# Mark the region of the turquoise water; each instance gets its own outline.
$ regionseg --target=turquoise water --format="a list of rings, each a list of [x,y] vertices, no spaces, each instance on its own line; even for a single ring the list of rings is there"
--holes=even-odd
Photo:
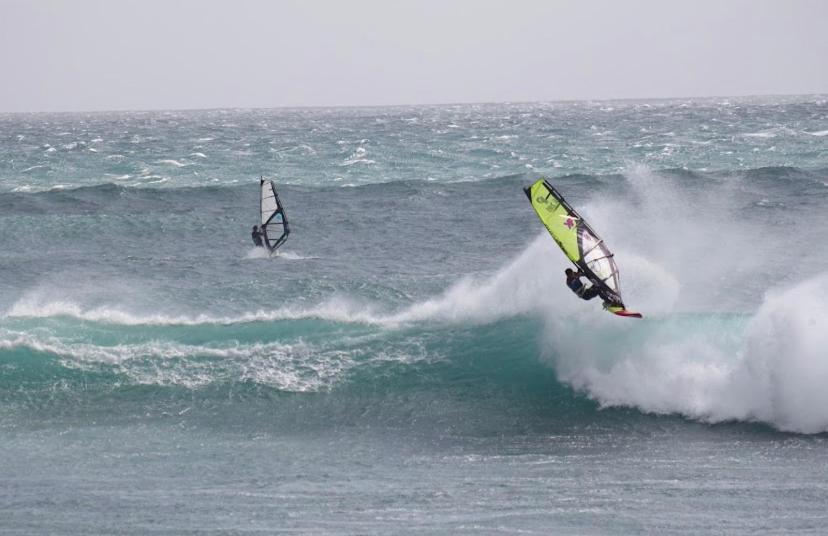
[[[828,102],[823,96],[723,100],[472,105],[426,107],[11,115],[0,116],[0,514],[5,533],[204,533],[283,532],[348,534],[499,533],[820,533],[825,524],[828,411],[827,316]],[[646,315],[642,321],[616,318],[573,296],[563,285],[564,258],[541,226],[520,188],[547,176],[615,250],[626,304]],[[258,175],[274,178],[294,230],[278,258],[264,258],[248,237],[257,218]]]

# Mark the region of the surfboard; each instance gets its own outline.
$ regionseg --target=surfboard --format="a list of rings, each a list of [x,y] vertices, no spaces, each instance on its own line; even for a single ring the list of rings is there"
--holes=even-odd
[[[260,219],[264,245],[269,251],[271,255],[286,241],[290,233],[290,228],[284,207],[279,197],[274,184],[272,180],[267,180],[262,177],[260,179]]]
[[[540,179],[523,190],[542,223],[563,252],[569,259],[599,291],[599,295],[604,301],[606,310],[619,316],[637,318],[643,318],[640,313],[627,310],[621,297],[619,271],[612,253],[601,238],[550,183],[544,179]]]

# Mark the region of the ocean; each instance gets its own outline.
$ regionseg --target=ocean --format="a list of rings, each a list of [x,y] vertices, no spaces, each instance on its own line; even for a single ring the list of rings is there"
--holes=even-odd
[[[0,534],[825,534],[828,520],[828,96],[775,97],[305,109],[175,111],[0,115]],[[563,284],[567,261],[535,215],[521,188],[545,176],[590,223],[615,253],[625,303],[645,316],[640,320],[615,317],[573,295]],[[292,226],[290,238],[273,259],[252,246],[249,229],[258,222],[258,177],[274,179]]]

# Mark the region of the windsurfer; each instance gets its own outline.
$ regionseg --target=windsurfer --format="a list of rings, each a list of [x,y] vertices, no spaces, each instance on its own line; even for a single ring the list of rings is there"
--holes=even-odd
[[[252,231],[252,239],[256,247],[262,247],[264,246],[262,238],[262,233],[257,226],[254,225]]]

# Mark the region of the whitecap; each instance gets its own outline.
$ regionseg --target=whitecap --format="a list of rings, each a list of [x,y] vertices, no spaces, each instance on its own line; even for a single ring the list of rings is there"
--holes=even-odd
[[[760,131],[762,132],[747,133],[741,134],[745,137],[766,138],[772,138],[776,137],[776,134],[772,132],[768,131]]]
[[[303,261],[317,259],[320,257],[311,256],[307,257],[291,251],[284,251],[280,249],[272,255],[264,248],[258,248],[254,247],[245,255],[245,259],[268,259],[292,261]]]
[[[187,163],[183,163],[173,159],[163,159],[155,162],[159,164],[164,164],[171,165],[177,167],[185,167],[192,164]]]
[[[46,168],[49,166],[45,165],[35,165],[24,169],[19,172],[24,173],[37,169]]]
[[[218,381],[224,381],[229,373],[242,381],[248,381],[292,392],[312,392],[328,387],[346,370],[354,364],[351,352],[317,346],[300,341],[293,343],[273,342],[246,344],[236,343],[218,346],[190,344],[167,341],[152,341],[104,346],[67,340],[52,336],[46,337],[4,330],[0,334],[0,349],[28,348],[59,356],[61,365],[68,368],[83,370],[95,370],[102,366],[117,366],[119,373],[127,377],[131,383],[142,385],[177,385],[189,388],[197,388]],[[158,366],[158,360],[169,362],[163,366]],[[195,355],[201,359],[191,359]]]
[[[374,160],[367,158],[367,150],[363,147],[358,147],[354,153],[340,165],[345,166],[350,166],[356,164],[364,164],[368,165],[376,163]]]

